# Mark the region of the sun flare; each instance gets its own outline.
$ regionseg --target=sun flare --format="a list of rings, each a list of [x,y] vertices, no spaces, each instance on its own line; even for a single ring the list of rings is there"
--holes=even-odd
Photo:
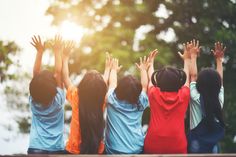
[[[69,21],[64,21],[60,26],[60,32],[63,38],[67,40],[73,40],[77,42],[77,43],[80,42],[81,39],[86,31],[84,27],[80,26],[73,22]]]

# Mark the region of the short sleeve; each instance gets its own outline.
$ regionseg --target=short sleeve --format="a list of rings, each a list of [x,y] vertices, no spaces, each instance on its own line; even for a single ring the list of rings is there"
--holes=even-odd
[[[223,108],[224,100],[224,87],[222,86],[220,90],[219,96],[219,100],[222,108]]]
[[[60,106],[63,106],[65,102],[65,96],[66,98],[64,90],[60,88],[57,88],[57,93],[54,100],[54,104],[56,104]]]
[[[72,86],[68,88],[66,98],[69,102],[70,103],[72,108],[73,108],[78,104],[79,98],[78,92],[78,88],[74,86]]]
[[[139,97],[139,104],[142,108],[144,110],[148,107],[149,103],[148,101],[148,97],[146,93],[143,91],[142,91]]]
[[[200,99],[200,95],[198,91],[197,90],[196,86],[196,82],[191,82],[190,85],[190,92],[191,100],[196,102],[197,101]]]

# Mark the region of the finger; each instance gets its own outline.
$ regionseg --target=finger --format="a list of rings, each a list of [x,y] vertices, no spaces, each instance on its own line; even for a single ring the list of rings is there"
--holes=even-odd
[[[214,50],[211,50],[211,52],[215,57],[216,54]]]
[[[224,53],[226,50],[226,45],[223,50]]]
[[[199,44],[199,40],[197,40],[196,45],[197,48],[198,46],[200,50]]]
[[[33,43],[37,43],[36,42],[34,38],[35,37],[30,38],[32,39]]]
[[[41,43],[41,39],[39,35],[38,34],[38,39],[39,43]]]
[[[183,54],[180,52],[178,52],[179,56],[183,59]]]
[[[196,45],[196,41],[197,40],[193,39],[193,44],[194,48]]]
[[[188,50],[187,49],[186,44],[184,42],[183,45],[184,51]]]
[[[136,66],[139,70],[140,68],[140,67],[138,63],[135,63]]]
[[[221,49],[223,49],[223,43],[221,43],[220,46]]]
[[[35,47],[37,46],[33,43],[31,42],[30,42],[31,45]]]

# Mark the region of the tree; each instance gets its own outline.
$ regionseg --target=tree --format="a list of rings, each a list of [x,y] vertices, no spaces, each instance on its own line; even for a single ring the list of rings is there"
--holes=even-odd
[[[15,76],[13,75],[11,75],[7,74],[7,69],[8,71],[9,66],[13,64],[13,62],[10,56],[11,55],[17,54],[16,53],[18,50],[19,52],[19,47],[13,42],[8,42],[0,41],[0,82],[4,81],[7,78],[11,78]]]
[[[99,1],[93,0],[70,1],[68,0],[55,0],[47,10],[47,14],[53,16],[53,24],[58,25],[64,20],[70,20],[75,22],[90,30],[91,33],[84,36],[79,47],[73,55],[73,63],[71,66],[71,71],[76,72],[84,68],[93,68],[102,69],[104,62],[104,57],[103,52],[108,51],[121,60],[121,64],[127,69],[136,61],[138,57],[145,54],[152,49],[156,48],[161,52],[157,60],[158,67],[166,64],[177,65],[181,64],[180,59],[176,56],[176,52],[181,48],[181,43],[188,41],[194,38],[199,39],[202,46],[202,54],[199,63],[200,67],[213,66],[213,58],[210,54],[210,49],[213,48],[214,41],[222,41],[227,47],[227,54],[225,64],[224,78],[225,94],[225,114],[227,126],[225,139],[222,143],[223,152],[231,152],[235,151],[236,144],[232,142],[236,132],[236,113],[234,112],[236,108],[236,100],[234,96],[236,84],[233,80],[236,79],[236,47],[236,33],[236,5],[234,0],[199,0],[197,1],[187,0],[112,0],[114,1],[104,0]],[[136,30],[146,26],[151,27],[144,40],[140,41],[138,49],[134,50],[133,48]],[[169,31],[174,32],[175,37],[172,41],[167,42],[158,36]],[[82,53],[85,47],[89,47],[93,50],[88,54]],[[164,10],[165,14],[161,16],[161,10]]]

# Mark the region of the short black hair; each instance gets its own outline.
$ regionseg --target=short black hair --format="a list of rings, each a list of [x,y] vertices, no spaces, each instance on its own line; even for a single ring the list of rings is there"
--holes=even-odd
[[[165,67],[160,70],[156,71],[152,74],[152,76],[151,80],[154,86],[159,87],[161,91],[168,92],[176,92],[185,84],[186,80],[186,75],[184,71],[183,70],[171,67]]]
[[[33,77],[33,79],[31,80],[29,88],[30,94],[35,102],[47,106],[45,105],[49,105],[51,103],[57,92],[56,88],[57,86],[56,81],[54,77],[52,72],[48,70],[44,70],[40,72],[40,73]]]
[[[132,104],[137,104],[139,99],[139,95],[140,95],[142,90],[142,86],[139,80],[132,76],[133,75],[128,75],[126,76],[125,76],[120,79],[119,78],[118,84],[115,90],[116,97],[120,100],[125,101]]]

